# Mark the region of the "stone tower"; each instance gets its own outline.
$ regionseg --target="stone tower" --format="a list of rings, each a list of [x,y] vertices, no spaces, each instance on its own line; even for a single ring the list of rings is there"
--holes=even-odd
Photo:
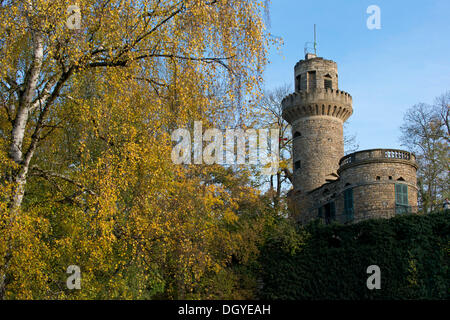
[[[373,218],[388,218],[400,214],[417,212],[417,188],[416,173],[417,167],[414,154],[406,151],[393,149],[377,149],[363,150],[344,156],[343,124],[352,114],[352,97],[347,93],[338,89],[337,64],[333,61],[324,59],[309,53],[295,65],[295,92],[287,96],[282,102],[283,118],[291,124],[293,139],[293,189],[288,194],[293,214],[301,224],[316,219],[328,222],[352,223]]]
[[[307,54],[304,60],[300,60],[295,66],[295,92],[286,97],[282,102],[283,112],[283,118],[292,126],[293,146],[293,161],[294,165],[293,180],[293,192],[305,194],[325,184],[338,178],[339,161],[344,155],[343,130],[343,123],[352,115],[352,99],[349,93],[339,90],[337,66],[334,61],[324,59],[313,54]]]

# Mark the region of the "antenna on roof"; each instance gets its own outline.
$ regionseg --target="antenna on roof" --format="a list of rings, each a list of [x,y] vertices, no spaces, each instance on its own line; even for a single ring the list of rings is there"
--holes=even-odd
[[[307,42],[306,41],[304,50],[305,56],[309,53],[311,53],[312,54],[312,50],[314,52],[313,54],[316,55],[317,57],[317,49],[316,32],[316,24],[314,24],[314,42]]]
[[[316,34],[316,24],[314,24],[314,54],[318,55],[317,54],[317,49]]]

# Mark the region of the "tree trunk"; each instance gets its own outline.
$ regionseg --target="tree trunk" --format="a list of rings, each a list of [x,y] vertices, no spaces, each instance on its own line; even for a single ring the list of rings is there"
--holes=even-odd
[[[29,24],[32,31],[33,53],[33,59],[30,67],[26,74],[24,81],[24,86],[19,95],[19,103],[16,116],[14,120],[11,135],[11,141],[9,151],[9,156],[19,167],[13,174],[12,181],[16,183],[10,205],[13,214],[15,215],[22,202],[28,172],[29,164],[35,150],[29,150],[26,155],[25,160],[23,154],[23,141],[29,116],[31,105],[35,94],[43,60],[43,38],[41,33],[34,25],[32,20],[28,17]],[[32,9],[30,4],[30,13]]]

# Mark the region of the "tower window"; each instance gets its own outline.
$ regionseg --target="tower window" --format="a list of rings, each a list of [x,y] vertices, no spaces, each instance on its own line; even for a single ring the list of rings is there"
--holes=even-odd
[[[296,78],[296,90],[299,91],[301,90],[301,75],[298,75]]]
[[[399,214],[405,213],[409,212],[408,197],[408,188],[406,184],[395,184],[395,195],[396,213]]]
[[[308,89],[312,89],[316,88],[316,71],[309,71],[307,72],[308,82]]]
[[[380,176],[377,176],[376,179],[377,180],[379,181],[381,178]]]
[[[294,135],[294,139],[298,137],[301,137],[301,133],[297,131],[295,131]]]
[[[332,89],[332,79],[330,75],[328,74],[327,73],[324,77],[324,88],[327,89]]]
[[[294,166],[295,171],[296,170],[301,168],[301,161],[299,160],[297,161],[295,161]]]

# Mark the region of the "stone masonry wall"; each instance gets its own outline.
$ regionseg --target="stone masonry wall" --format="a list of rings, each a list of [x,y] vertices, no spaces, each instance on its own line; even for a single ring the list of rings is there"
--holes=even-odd
[[[298,193],[296,199],[298,203],[295,209],[296,217],[300,222],[305,223],[311,220],[318,218],[318,209],[328,203],[334,202],[336,213],[335,220],[341,223],[356,222],[371,218],[389,218],[395,215],[395,184],[399,183],[408,185],[408,203],[411,208],[415,209],[417,204],[416,168],[413,161],[405,161],[401,162],[393,159],[387,159],[383,161],[379,160],[361,164],[357,164],[342,171],[338,180],[324,184],[308,193]],[[353,202],[354,214],[352,220],[348,220],[348,216],[344,213],[344,191],[350,188],[353,188]]]
[[[341,180],[348,184],[353,188],[353,192],[355,215],[355,220],[357,221],[369,218],[388,218],[395,215],[395,183],[407,184],[408,188],[408,205],[414,208],[417,206],[417,201],[416,168],[409,162],[394,162],[390,161],[368,163],[354,166],[346,169],[341,172]]]
[[[326,179],[336,179],[336,176],[331,176],[332,173],[336,174],[339,167],[339,159],[344,155],[343,134],[343,124],[341,120],[330,116],[310,116],[312,117],[301,118],[295,121],[292,125],[293,136],[301,135],[293,139],[294,183],[294,188],[303,192],[308,192],[326,183]],[[300,161],[300,168],[295,168],[296,161]]]

